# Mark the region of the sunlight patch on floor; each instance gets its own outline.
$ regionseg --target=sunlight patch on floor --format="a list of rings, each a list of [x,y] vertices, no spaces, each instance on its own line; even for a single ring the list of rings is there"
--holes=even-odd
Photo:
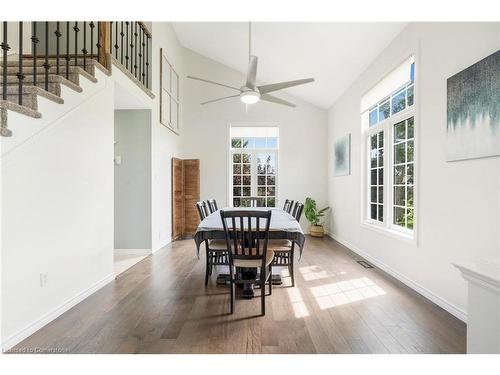
[[[316,301],[321,309],[326,309],[366,299],[386,294],[386,292],[367,277],[363,277],[361,278],[353,279],[312,287],[311,286],[310,290]]]
[[[301,273],[304,280],[309,281],[321,279],[326,278],[331,276],[324,270],[319,266],[315,265],[313,266],[300,267],[299,270]]]
[[[305,317],[310,315],[308,310],[305,304],[299,289],[295,288],[287,288],[288,295],[290,300],[291,301],[294,312],[296,318],[300,318]]]

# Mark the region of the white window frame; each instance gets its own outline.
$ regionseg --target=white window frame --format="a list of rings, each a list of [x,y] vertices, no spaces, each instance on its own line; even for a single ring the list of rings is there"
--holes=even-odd
[[[227,139],[226,143],[228,148],[227,167],[228,185],[227,183],[228,195],[228,207],[233,207],[233,154],[244,153],[251,154],[251,197],[257,197],[257,155],[260,153],[274,153],[276,163],[275,186],[275,207],[279,207],[279,163],[280,141],[280,129],[277,124],[247,123],[242,124],[228,124]],[[231,133],[231,129],[236,127],[273,127],[278,128],[277,144],[276,148],[240,148],[236,149],[232,147]]]
[[[418,209],[419,164],[419,99],[418,95],[419,91],[418,74],[419,65],[415,55],[415,78],[413,84],[413,105],[370,127],[369,122],[369,112],[373,105],[362,115],[362,137],[361,142],[362,146],[361,170],[364,171],[362,175],[362,198],[361,223],[364,227],[406,242],[417,245],[419,220]],[[411,117],[414,117],[414,179],[413,184],[414,206],[414,226],[412,230],[393,224],[393,211],[394,197],[393,182],[394,166],[393,160],[394,146],[393,142],[394,136],[394,125]],[[384,223],[370,218],[370,137],[384,130],[384,179],[383,209]],[[397,94],[404,86],[403,86],[388,95]],[[392,111],[392,97],[390,103]]]

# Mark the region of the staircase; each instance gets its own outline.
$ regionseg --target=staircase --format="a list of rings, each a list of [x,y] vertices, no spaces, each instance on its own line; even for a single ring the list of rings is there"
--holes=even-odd
[[[39,98],[43,98],[64,106],[63,87],[78,93],[83,92],[80,81],[83,78],[97,84],[96,69],[109,76],[113,65],[118,67],[148,95],[154,97],[149,88],[149,47],[151,35],[142,22],[125,22],[98,22],[97,37],[95,33],[95,26],[93,22],[71,22],[72,28],[69,22],[33,22],[30,30],[32,43],[29,54],[23,54],[23,25],[27,22],[19,22],[17,40],[18,54],[8,56],[7,52],[10,48],[9,43],[8,22],[2,22],[3,40],[1,46],[3,53],[0,63],[0,86],[1,90],[0,103],[0,135],[4,137],[13,137],[13,132],[8,127],[8,110],[37,119],[42,118],[43,114],[39,110]],[[37,46],[40,41],[37,31],[37,24],[39,29],[45,27],[44,43],[45,47],[44,53],[37,53]],[[55,56],[49,52],[49,44],[57,50]],[[83,46],[77,47],[82,38],[83,32]],[[65,37],[65,43],[61,42],[61,37]],[[98,53],[94,54],[94,47]],[[60,54],[62,48],[66,49]],[[55,31],[51,32],[52,27]],[[62,33],[66,30],[67,34]]]

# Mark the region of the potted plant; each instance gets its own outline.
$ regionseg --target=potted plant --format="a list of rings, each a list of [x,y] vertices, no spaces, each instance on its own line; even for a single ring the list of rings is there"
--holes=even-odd
[[[325,213],[330,207],[326,207],[320,210],[317,209],[316,203],[314,199],[308,197],[305,201],[305,205],[304,210],[305,216],[311,224],[310,231],[310,235],[316,237],[324,237],[324,229],[322,223],[320,223],[321,218],[325,215]]]

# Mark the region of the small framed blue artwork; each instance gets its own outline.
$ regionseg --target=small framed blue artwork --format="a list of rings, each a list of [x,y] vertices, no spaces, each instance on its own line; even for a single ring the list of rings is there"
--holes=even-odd
[[[351,171],[350,148],[351,150],[351,135],[349,134],[334,142],[334,153],[333,168],[334,176],[343,176],[350,175]]]

